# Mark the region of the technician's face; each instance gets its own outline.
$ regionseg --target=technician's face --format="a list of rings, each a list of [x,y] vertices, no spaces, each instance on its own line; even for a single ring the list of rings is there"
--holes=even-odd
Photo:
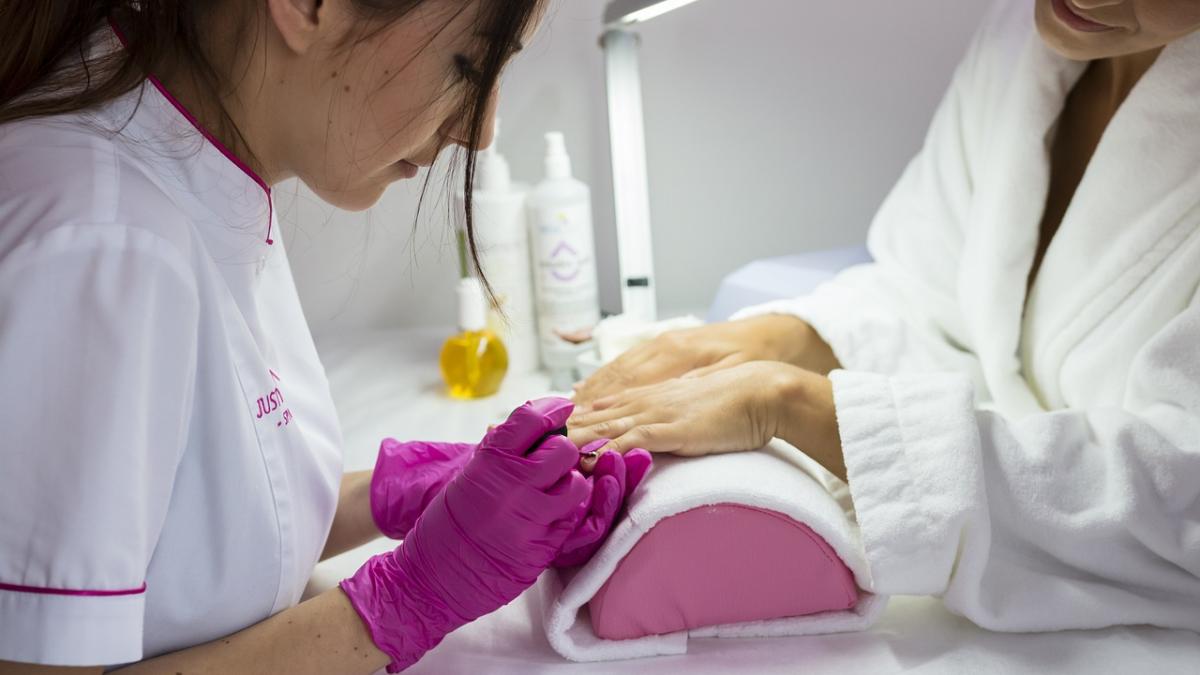
[[[1079,60],[1101,59],[1157,49],[1200,28],[1200,0],[1035,0],[1037,28],[1043,39],[1050,47],[1068,58]]]
[[[445,145],[469,145],[469,120],[462,119],[463,103],[475,93],[469,82],[478,74],[485,36],[479,35],[480,14],[486,6],[482,0],[425,0],[401,18],[386,25],[364,24],[353,0],[327,0],[317,4],[325,14],[315,40],[305,52],[286,54],[290,78],[278,88],[288,100],[277,100],[279,137],[290,139],[281,162],[326,202],[350,211],[371,207],[391,183],[414,177],[419,167],[430,166]],[[493,89],[486,107],[479,150],[491,144],[497,92]],[[290,29],[282,20],[276,24],[281,35]],[[347,34],[357,39],[349,50],[345,46]]]
[[[352,211],[371,207],[391,183],[413,177],[418,167],[431,165],[444,144],[466,145],[467,125],[458,115],[467,92],[465,76],[457,66],[460,55],[472,64],[481,42],[474,34],[479,2],[424,2],[402,19],[375,31],[347,52],[342,48],[343,32],[369,32],[356,26],[357,16],[350,1],[326,2],[328,15],[342,23],[327,30],[329,37],[296,60],[306,71],[294,79],[307,85],[299,94],[310,104],[290,106],[282,115],[296,128],[289,162],[296,174],[326,202]],[[483,146],[491,142],[491,124],[487,124]]]

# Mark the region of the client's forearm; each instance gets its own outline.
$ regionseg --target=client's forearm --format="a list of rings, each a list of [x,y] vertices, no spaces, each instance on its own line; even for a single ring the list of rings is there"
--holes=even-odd
[[[788,442],[808,455],[842,480],[848,480],[837,420],[832,383],[828,377],[795,366],[781,365],[774,388],[776,406],[776,436]]]

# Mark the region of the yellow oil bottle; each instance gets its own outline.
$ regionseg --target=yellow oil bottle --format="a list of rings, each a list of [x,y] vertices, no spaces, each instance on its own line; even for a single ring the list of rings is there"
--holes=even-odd
[[[508,369],[508,355],[505,346],[496,334],[487,327],[486,303],[479,279],[468,277],[460,280],[458,289],[459,317],[459,333],[450,337],[443,346],[440,357],[441,372],[450,396],[457,399],[479,399],[495,394],[500,388]]]

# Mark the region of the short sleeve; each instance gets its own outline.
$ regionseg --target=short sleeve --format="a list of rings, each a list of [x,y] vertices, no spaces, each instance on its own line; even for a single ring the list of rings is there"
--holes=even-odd
[[[0,257],[0,484],[0,660],[57,665],[108,665],[141,660],[146,571],[166,515],[176,469],[185,446],[196,372],[199,306],[194,273],[177,247],[147,231],[115,225],[60,226]]]

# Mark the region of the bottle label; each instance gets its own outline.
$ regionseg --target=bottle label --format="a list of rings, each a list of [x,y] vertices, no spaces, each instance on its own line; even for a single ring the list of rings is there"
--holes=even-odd
[[[590,208],[586,203],[568,207],[540,210],[536,215],[535,255],[537,263],[535,278],[539,290],[538,299],[539,331],[544,347],[561,343],[555,332],[573,332],[592,328],[599,320],[598,288],[594,254]]]

